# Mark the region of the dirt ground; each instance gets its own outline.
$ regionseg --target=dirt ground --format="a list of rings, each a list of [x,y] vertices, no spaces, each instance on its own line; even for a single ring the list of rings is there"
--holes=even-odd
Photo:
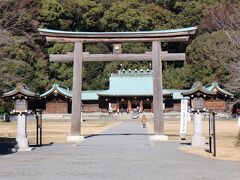
[[[57,143],[62,142],[66,142],[66,137],[70,132],[71,125],[70,121],[43,121],[42,126],[43,144],[48,144],[52,142]],[[109,121],[85,121],[82,123],[82,127],[81,131],[83,136],[87,136],[96,133],[103,131],[114,126],[120,122],[112,121],[107,120]],[[16,122],[0,122],[0,137],[11,138],[16,138],[17,124]],[[36,122],[34,121],[29,121],[27,124],[27,133],[29,141],[31,145],[35,145],[36,143]]]
[[[237,142],[238,132],[240,129],[237,124],[237,123],[236,119],[217,119],[216,122],[216,154],[217,154],[216,158],[226,160],[240,161],[240,146],[237,146]],[[209,145],[208,144],[209,140],[208,131],[208,121],[203,121],[203,133],[206,138],[206,142],[207,144],[205,149],[193,148],[189,145],[191,141],[191,138],[193,134],[193,122],[188,122],[186,140],[182,141],[180,140],[179,135],[179,131],[180,127],[179,120],[173,120],[169,121],[165,121],[165,134],[169,136],[169,140],[172,141],[177,141],[183,144],[179,149],[189,153],[193,153],[196,154],[210,158],[214,158],[212,154],[208,153],[209,149]],[[153,122],[148,123],[149,127],[149,131],[153,134]]]

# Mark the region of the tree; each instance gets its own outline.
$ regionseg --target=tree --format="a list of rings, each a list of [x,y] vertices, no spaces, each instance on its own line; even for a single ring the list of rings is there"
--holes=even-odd
[[[226,84],[227,89],[231,92],[235,94],[236,96],[240,97],[240,72],[239,74],[240,67],[240,63],[233,63],[235,64],[230,64],[229,67],[230,71],[229,80]]]
[[[78,23],[77,29],[87,31],[98,31],[99,29],[100,24],[99,23],[100,19],[103,15],[104,11],[103,6],[101,3],[96,3],[95,1],[89,0],[81,0],[77,2],[78,6],[78,14],[76,14],[80,17],[80,21],[76,22],[77,23]]]
[[[72,87],[72,76],[73,70],[72,63],[62,63],[52,62],[48,62],[48,67],[47,65],[46,69],[49,80],[46,88],[48,88],[52,86],[52,84],[57,83],[67,87]],[[55,43],[52,47],[48,48],[48,54],[64,54],[68,52],[72,52],[73,50],[73,43]]]
[[[46,80],[48,80],[48,75],[45,70],[47,69],[47,62],[43,60],[42,53],[38,51],[40,49],[35,48],[31,40],[29,42],[28,36],[17,36],[10,33],[4,30],[5,31],[0,31],[0,56],[1,68],[2,72],[1,77],[3,81],[1,81],[4,92],[8,87],[12,87],[16,85],[15,83],[24,81],[26,83],[34,90],[40,90],[44,88],[47,84]],[[25,72],[28,74],[21,74],[18,72]],[[38,49],[37,51],[34,50]],[[12,78],[14,79],[7,79]]]
[[[240,5],[239,1],[229,1],[225,3],[218,3],[214,5],[210,6],[204,10],[204,15],[201,22],[200,30],[203,32],[210,32],[223,31],[222,35],[225,37],[226,41],[222,43],[222,48],[215,49],[216,53],[217,52],[225,53],[226,55],[234,60],[233,62],[226,65],[229,73],[230,74],[228,78],[230,80],[225,83],[228,90],[240,96],[240,79],[239,74],[240,70],[240,66],[238,61],[240,60],[240,15],[239,8],[240,10]]]
[[[8,31],[12,33],[20,35],[27,31],[32,31],[35,27],[36,29],[37,24],[36,20],[33,17],[38,13],[37,10],[38,6],[39,8],[39,4],[37,1],[31,0],[23,0],[19,1],[11,0],[0,0],[0,30],[3,30]]]
[[[195,26],[199,25],[202,15],[202,11],[206,6],[207,5],[206,1],[202,0],[187,0],[185,1],[177,1],[175,5],[175,11],[177,15],[176,17],[176,21],[177,27],[188,27]]]
[[[38,20],[41,22],[41,26],[46,28],[55,29],[60,29],[60,19],[64,12],[62,4],[58,1],[60,0],[42,0],[41,2],[42,4],[39,17],[38,16]]]
[[[14,60],[10,59],[12,60],[4,60],[0,61],[0,94],[7,92],[13,89],[16,85],[19,82],[28,84],[32,80],[34,76],[34,72],[32,67],[30,65],[23,61],[18,60]]]
[[[164,29],[172,26],[170,21],[173,21],[173,14],[169,11],[160,7],[153,3],[147,4],[141,1],[137,0],[122,0],[124,1],[115,2],[109,10],[105,12],[103,17],[101,20],[101,26],[102,30],[115,31],[140,31],[157,29],[161,28]],[[148,10],[151,9],[151,11]]]
[[[201,26],[200,26],[202,31],[205,32],[223,31],[225,34],[229,39],[232,45],[230,49],[228,45],[223,49],[222,50],[229,55],[234,58],[240,60],[240,10],[239,12],[240,7],[240,3],[232,3],[231,1],[223,4],[219,3],[211,6],[204,10],[204,15],[201,22]]]
[[[227,75],[229,74],[228,66],[229,64],[234,62],[234,59],[227,54],[222,51],[218,50],[221,49],[225,47],[227,43],[230,47],[231,43],[229,40],[225,35],[224,37],[224,32],[220,31],[216,31],[218,32],[209,33],[205,33],[201,35],[200,35],[195,39],[192,42],[187,48],[186,55],[187,53],[187,61],[189,65],[191,65],[192,72],[192,76],[197,80],[202,81],[204,84],[209,83],[216,80],[221,82],[226,83],[228,79]]]
[[[191,66],[186,64],[186,65],[180,68],[176,68],[170,65],[171,66],[167,65],[167,66],[165,65],[163,72],[163,86],[164,88],[177,89],[186,89],[191,87],[195,80],[192,74]]]
[[[104,12],[104,8],[102,4],[92,0],[42,0],[42,5],[41,12],[39,18],[38,18],[41,23],[42,28],[43,27],[55,29],[69,30],[76,31],[99,31],[99,21],[101,17],[102,17]]]
[[[107,81],[108,81],[108,74],[104,73],[104,70],[109,63],[103,62],[84,62],[83,67],[84,67],[83,78],[83,88],[89,90],[94,89],[92,90],[103,89],[107,89],[108,85]],[[94,44],[86,44],[85,49],[85,51],[90,53],[91,54],[108,54],[111,52],[108,45],[104,43],[98,43]],[[111,70],[114,71],[114,69]]]

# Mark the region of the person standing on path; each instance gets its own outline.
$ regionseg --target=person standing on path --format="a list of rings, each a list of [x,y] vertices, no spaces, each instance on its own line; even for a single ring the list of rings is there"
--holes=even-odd
[[[144,129],[146,126],[147,119],[146,115],[143,115],[141,121]]]

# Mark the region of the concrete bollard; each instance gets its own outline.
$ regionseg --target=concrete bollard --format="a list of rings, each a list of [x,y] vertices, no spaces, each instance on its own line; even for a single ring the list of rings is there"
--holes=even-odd
[[[198,112],[197,112],[195,113],[194,114],[194,134],[192,138],[192,144],[191,142],[192,147],[204,148],[205,146],[205,138],[202,134],[202,113]]]
[[[18,146],[17,152],[18,151],[30,151],[34,148],[30,148],[29,145],[26,133],[26,116],[23,114],[19,114],[17,117],[17,135],[16,139]]]

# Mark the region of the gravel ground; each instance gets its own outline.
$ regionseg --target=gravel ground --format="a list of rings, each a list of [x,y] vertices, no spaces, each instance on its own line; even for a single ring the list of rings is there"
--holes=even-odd
[[[240,162],[232,162],[219,160],[209,159],[186,153],[178,150],[179,144],[174,142],[161,142],[155,145],[150,145],[147,129],[141,127],[141,123],[133,121],[125,121],[121,124],[110,129],[102,133],[86,138],[84,142],[80,144],[55,144],[38,148],[30,152],[21,152],[10,154],[0,156],[0,180],[11,179],[24,180],[45,179],[64,180],[62,179],[99,180],[158,180],[162,179],[171,180],[193,180],[203,179],[220,180],[240,180]]]

